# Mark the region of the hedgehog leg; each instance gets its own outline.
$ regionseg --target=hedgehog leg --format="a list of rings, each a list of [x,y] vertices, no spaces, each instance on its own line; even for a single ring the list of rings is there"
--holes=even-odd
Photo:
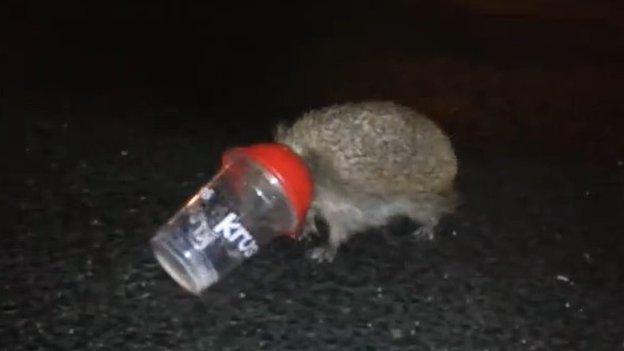
[[[318,229],[316,225],[316,219],[318,212],[318,210],[313,206],[311,206],[306,216],[304,227],[302,231],[302,238],[308,238],[310,235],[318,233]]]
[[[312,249],[307,252],[308,257],[313,260],[319,263],[328,262],[328,263],[333,261],[337,253],[338,247],[333,246],[329,244],[319,246]]]
[[[455,206],[455,196],[445,196],[434,194],[429,195],[419,199],[411,201],[407,209],[406,214],[410,218],[421,225],[413,234],[419,239],[432,240],[435,238],[435,230],[442,216],[448,213],[453,213]]]
[[[341,193],[320,189],[316,202],[317,213],[324,219],[327,225],[328,233],[328,238],[326,243],[321,246],[311,249],[308,253],[308,257],[319,262],[331,262],[336,255],[340,246],[347,241],[355,233],[362,229],[366,223],[366,218],[363,212],[351,198]]]
[[[338,252],[339,247],[348,239],[348,232],[345,226],[339,223],[328,221],[329,235],[327,243],[312,249],[308,251],[308,257],[313,260],[319,262],[332,262]]]
[[[413,234],[417,239],[422,240],[426,240],[431,241],[435,239],[435,229],[439,220],[437,219],[433,219],[421,225],[418,229],[413,232]]]

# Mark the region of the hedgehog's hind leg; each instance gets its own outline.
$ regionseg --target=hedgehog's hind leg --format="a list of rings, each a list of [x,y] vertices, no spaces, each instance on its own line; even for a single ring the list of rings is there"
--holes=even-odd
[[[448,194],[450,195],[429,194],[410,200],[405,213],[409,218],[421,225],[413,234],[419,239],[431,240],[435,239],[436,228],[441,218],[445,215],[454,212],[456,205],[457,197],[455,193]]]

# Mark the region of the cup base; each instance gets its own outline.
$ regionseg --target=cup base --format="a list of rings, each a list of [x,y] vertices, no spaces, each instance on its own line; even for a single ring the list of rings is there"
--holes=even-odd
[[[152,249],[156,258],[163,269],[181,286],[186,290],[196,295],[198,295],[205,289],[218,280],[218,274],[209,262],[199,259],[195,251],[185,251],[177,249],[173,243],[157,234],[151,241]]]

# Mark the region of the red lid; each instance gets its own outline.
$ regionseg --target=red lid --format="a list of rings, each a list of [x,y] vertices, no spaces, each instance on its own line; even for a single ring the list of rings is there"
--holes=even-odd
[[[263,143],[261,144],[256,144],[246,147],[237,148],[227,151],[223,155],[223,164],[228,164],[233,151],[237,152],[241,152],[259,164],[274,175],[278,179],[283,190],[295,211],[298,223],[296,229],[288,235],[295,238],[299,235],[312,199],[313,193],[313,184],[311,175],[308,167],[300,157],[286,145],[275,143]]]

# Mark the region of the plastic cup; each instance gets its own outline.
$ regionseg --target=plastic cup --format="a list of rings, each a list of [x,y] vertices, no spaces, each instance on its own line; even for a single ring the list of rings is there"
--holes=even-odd
[[[230,150],[224,154],[222,167],[212,180],[198,190],[176,214],[160,227],[151,241],[152,249],[159,263],[172,278],[187,291],[197,295],[216,282],[248,258],[254,255],[271,240],[280,235],[298,236],[311,199],[312,185],[309,172],[302,160],[287,147],[279,144],[259,144],[248,147]]]

